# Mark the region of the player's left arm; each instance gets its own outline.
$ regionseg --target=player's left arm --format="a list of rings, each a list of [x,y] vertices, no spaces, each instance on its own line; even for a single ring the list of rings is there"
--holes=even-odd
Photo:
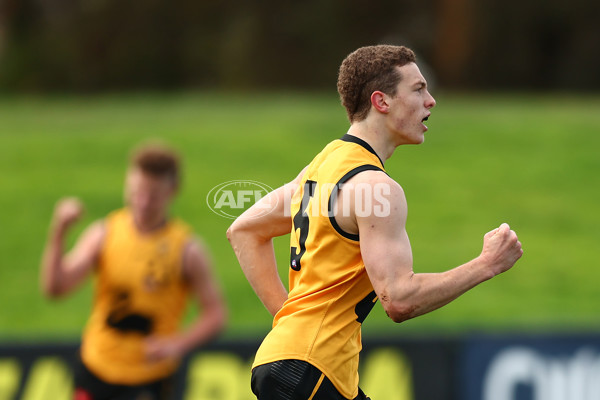
[[[185,246],[183,258],[183,278],[189,285],[192,294],[198,302],[202,311],[187,329],[173,337],[162,338],[158,337],[152,337],[148,339],[146,345],[147,357],[151,360],[158,360],[168,357],[174,357],[178,358],[216,336],[224,329],[227,318],[227,308],[218,283],[213,274],[213,265],[207,249],[199,240],[192,240]]]

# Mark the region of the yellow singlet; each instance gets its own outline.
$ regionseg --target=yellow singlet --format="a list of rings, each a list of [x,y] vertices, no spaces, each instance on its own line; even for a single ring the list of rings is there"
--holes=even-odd
[[[182,279],[182,261],[183,249],[190,236],[189,228],[179,221],[170,221],[163,228],[149,234],[140,234],[135,227],[131,213],[127,208],[111,213],[106,220],[106,236],[97,267],[93,309],[82,339],[81,356],[86,367],[103,380],[113,384],[138,385],[163,378],[174,372],[178,365],[178,360],[171,359],[159,362],[149,362],[144,358],[144,340],[151,335],[171,335],[177,331],[187,300],[188,289]]]
[[[342,139],[333,141],[322,150],[309,165],[303,177],[299,188],[292,197],[291,212],[293,223],[291,235],[291,255],[289,275],[289,297],[275,317],[272,329],[263,342],[256,355],[254,366],[285,359],[298,359],[306,361],[318,368],[328,377],[343,396],[352,400],[358,393],[358,371],[359,353],[361,349],[361,325],[377,299],[364,265],[360,251],[359,237],[343,231],[336,222],[331,210],[340,185],[358,173],[367,170],[383,170],[383,164],[374,151],[367,143],[356,137],[345,135]]]

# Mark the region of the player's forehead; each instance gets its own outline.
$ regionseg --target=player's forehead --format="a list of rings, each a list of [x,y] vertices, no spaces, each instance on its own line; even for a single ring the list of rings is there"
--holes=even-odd
[[[132,167],[128,169],[127,174],[126,185],[130,187],[140,188],[144,188],[160,190],[167,186],[169,186],[170,182],[166,177],[160,177],[149,173],[137,167]]]
[[[401,74],[401,78],[400,85],[405,86],[422,86],[427,87],[427,82],[416,63],[412,62],[400,67],[397,67]]]

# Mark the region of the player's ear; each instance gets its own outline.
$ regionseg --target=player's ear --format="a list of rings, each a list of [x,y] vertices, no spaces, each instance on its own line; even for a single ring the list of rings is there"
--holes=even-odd
[[[386,94],[380,91],[375,91],[371,94],[371,98],[370,98],[372,106],[378,111],[382,113],[388,113],[389,111],[389,105],[387,101],[387,97]]]

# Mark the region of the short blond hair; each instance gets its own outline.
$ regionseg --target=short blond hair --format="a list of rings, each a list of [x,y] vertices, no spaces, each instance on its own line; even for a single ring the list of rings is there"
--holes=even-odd
[[[131,155],[130,162],[130,166],[138,169],[144,173],[162,179],[167,179],[172,182],[174,187],[178,187],[181,181],[180,172],[180,157],[176,151],[162,144],[153,143],[142,145],[134,149]]]

